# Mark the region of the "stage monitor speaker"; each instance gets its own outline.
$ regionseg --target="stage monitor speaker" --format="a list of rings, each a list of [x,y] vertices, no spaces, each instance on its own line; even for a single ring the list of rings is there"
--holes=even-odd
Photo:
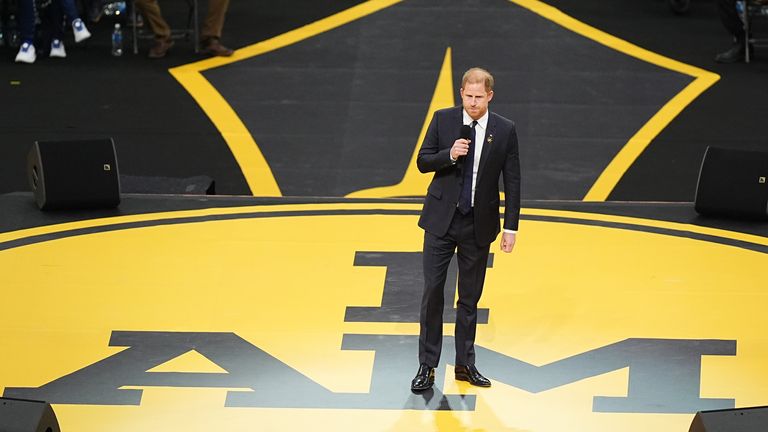
[[[699,174],[695,200],[695,209],[699,214],[751,219],[768,219],[768,152],[729,149],[713,147],[708,147],[705,153]]]
[[[701,411],[696,414],[689,429],[689,432],[763,432],[768,431],[768,407],[752,407],[748,408],[705,411]]]
[[[65,141],[36,141],[28,154],[27,170],[30,184],[37,204],[42,210],[88,208],[106,208],[118,206],[120,202],[120,187],[117,160],[113,139]]]
[[[60,428],[55,414],[50,404],[43,401],[39,401],[9,398],[0,398],[0,431],[5,432],[60,432]]]

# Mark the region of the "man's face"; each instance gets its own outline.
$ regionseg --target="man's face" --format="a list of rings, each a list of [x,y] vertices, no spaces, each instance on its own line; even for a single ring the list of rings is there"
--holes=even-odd
[[[489,103],[493,96],[493,91],[486,92],[484,83],[480,82],[481,83],[467,83],[465,87],[460,90],[463,107],[473,120],[478,120],[487,112]]]

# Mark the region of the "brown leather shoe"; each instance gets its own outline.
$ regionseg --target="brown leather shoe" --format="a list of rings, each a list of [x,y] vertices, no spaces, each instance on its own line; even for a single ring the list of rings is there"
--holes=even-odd
[[[203,42],[203,50],[204,52],[214,56],[222,56],[227,57],[232,55],[234,51],[231,49],[221,44],[220,40],[214,37],[210,38]]]
[[[174,46],[174,41],[169,38],[167,39],[156,39],[154,44],[149,51],[148,56],[150,58],[157,59],[165,57],[169,49]]]

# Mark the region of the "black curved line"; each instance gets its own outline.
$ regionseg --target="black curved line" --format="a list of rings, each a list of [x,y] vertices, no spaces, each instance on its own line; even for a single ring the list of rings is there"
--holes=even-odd
[[[277,217],[316,216],[341,215],[418,215],[422,212],[418,210],[390,210],[384,209],[362,210],[336,210],[288,211],[273,211],[185,217],[121,223],[95,227],[81,228],[31,236],[0,243],[0,251],[7,250],[28,245],[66,238],[97,233],[156,226],[242,219]],[[532,215],[522,215],[520,219],[527,220],[585,225],[652,233],[692,239],[731,246],[763,253],[768,253],[768,246],[751,242],[712,235],[702,234],[689,231],[646,226],[639,224],[612,222],[567,217]]]
[[[690,231],[653,227],[643,225],[627,223],[611,222],[592,220],[564,217],[530,215],[523,218],[529,220],[555,222],[584,225],[638,231],[692,239],[732,246],[763,253],[768,253],[768,246],[751,242],[712,235],[698,233]]]

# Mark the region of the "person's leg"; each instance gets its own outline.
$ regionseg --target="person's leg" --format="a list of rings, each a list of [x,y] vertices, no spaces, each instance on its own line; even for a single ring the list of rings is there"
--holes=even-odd
[[[228,10],[229,0],[209,0],[208,5],[208,9],[204,23],[201,32],[201,40],[204,51],[212,55],[219,56],[232,56],[233,50],[221,44],[220,40],[227,11]]]
[[[435,379],[434,369],[438,366],[442,347],[443,330],[444,288],[447,276],[447,272],[456,244],[450,232],[440,237],[425,231],[423,254],[424,289],[421,302],[420,319],[419,352],[418,351],[419,368],[411,384],[411,391],[424,391],[432,387]]]
[[[209,0],[207,13],[201,31],[201,40],[205,41],[211,38],[221,39],[223,28],[229,3],[229,0]]]
[[[446,281],[448,267],[453,256],[456,245],[455,241],[448,235],[441,238],[425,231],[423,254],[424,289],[421,302],[419,348],[419,362],[433,368],[438,366],[441,352],[443,333],[444,289]]]
[[[35,9],[34,0],[18,0],[18,22],[22,44],[15,59],[16,62],[27,63],[34,63],[36,59],[36,54],[34,45],[35,27]]]
[[[22,42],[27,42],[31,44],[34,42],[35,30],[35,9],[34,0],[18,0],[18,22],[21,39]]]
[[[58,18],[59,20],[62,15],[66,15],[67,21],[72,25],[75,41],[76,42],[80,42],[86,39],[90,38],[91,34],[86,27],[84,22],[80,18],[79,13],[75,4],[74,0],[54,0],[51,6],[57,8]]]
[[[456,365],[474,365],[475,361],[474,343],[476,334],[477,320],[477,306],[483,291],[490,245],[477,245],[475,237],[472,216],[465,216],[468,220],[463,229],[462,236],[458,240],[457,258],[459,271],[458,282],[458,294],[455,331]]]
[[[736,6],[736,0],[718,0],[718,13],[723,25],[729,33],[733,36],[734,40],[732,46],[727,50],[718,54],[715,58],[715,62],[726,63],[730,63],[742,61],[745,55],[745,33],[742,20],[737,11]]]
[[[718,13],[722,23],[726,30],[737,39],[743,39],[744,33],[743,23],[736,9],[736,0],[718,0]]]
[[[150,27],[156,39],[170,39],[171,33],[170,27],[163,17],[160,7],[157,0],[136,0],[135,4],[138,11],[143,15]]]
[[[70,23],[80,18],[79,13],[73,0],[60,0],[52,2],[52,7],[54,3],[57,4],[60,11],[67,17],[67,21]]]
[[[51,40],[51,44],[49,53],[49,57],[60,58],[65,58],[66,54],[63,41],[64,31],[64,12],[61,1],[52,1],[48,9],[49,15],[52,23]]]
[[[163,17],[160,7],[157,0],[136,0],[135,5],[137,9],[144,17],[155,37],[155,41],[147,56],[151,58],[161,58],[165,57],[168,51],[174,44],[171,38],[171,28]]]

